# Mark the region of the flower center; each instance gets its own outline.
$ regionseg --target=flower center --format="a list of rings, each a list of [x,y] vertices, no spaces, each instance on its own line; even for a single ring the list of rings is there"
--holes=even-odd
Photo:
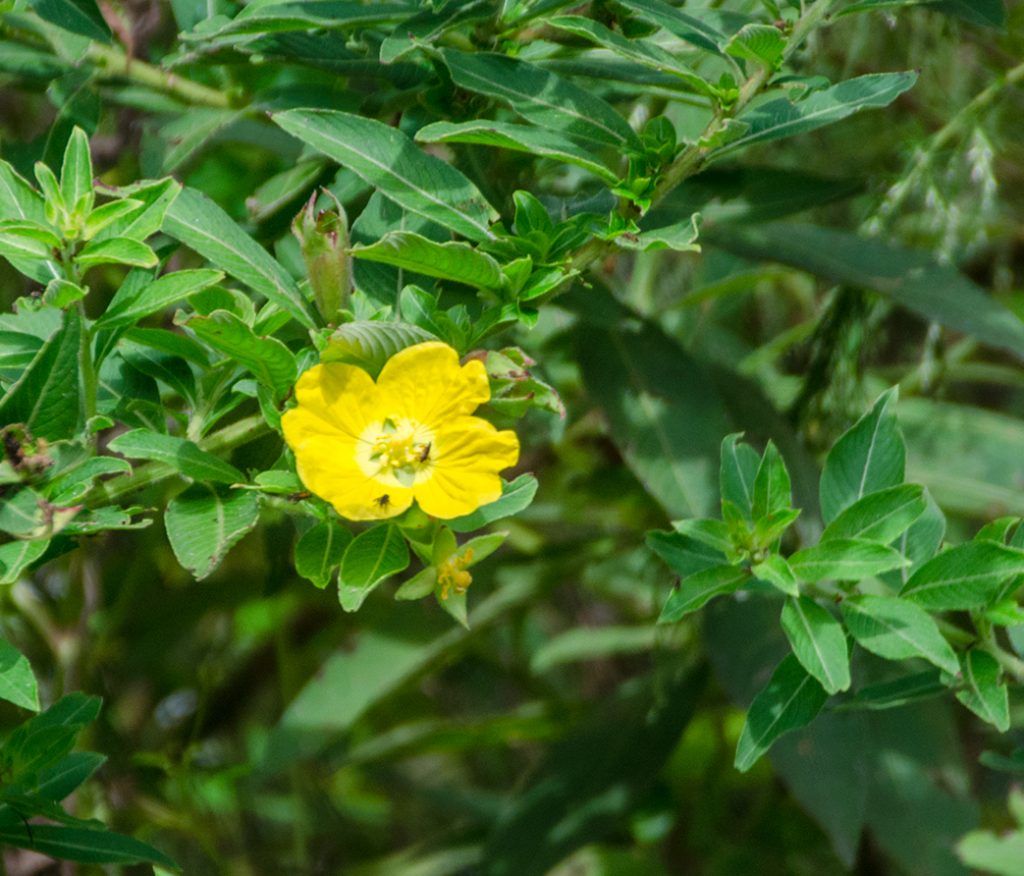
[[[412,486],[420,475],[433,464],[433,448],[430,431],[412,420],[387,418],[368,429],[365,438],[369,446],[368,463],[375,468],[373,474],[377,476],[391,476],[403,486]]]

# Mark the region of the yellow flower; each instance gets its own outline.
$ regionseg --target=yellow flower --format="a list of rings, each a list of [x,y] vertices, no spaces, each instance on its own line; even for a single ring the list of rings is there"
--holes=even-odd
[[[286,441],[295,454],[299,476],[309,490],[332,504],[341,516],[355,521],[394,517],[409,508],[414,500],[425,513],[443,519],[459,517],[499,498],[503,486],[498,472],[518,462],[519,445],[514,431],[502,431],[470,413],[491,397],[484,363],[474,359],[461,367],[455,349],[433,340],[407,348],[390,358],[375,381],[359,367],[341,363],[320,364],[304,372],[296,386],[297,406],[283,414],[282,425]]]

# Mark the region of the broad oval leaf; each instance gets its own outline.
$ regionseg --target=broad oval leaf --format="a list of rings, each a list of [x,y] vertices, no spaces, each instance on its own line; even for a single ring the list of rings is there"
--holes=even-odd
[[[446,521],[446,525],[454,532],[472,532],[498,520],[517,514],[530,506],[538,488],[538,482],[532,474],[522,474],[511,482],[503,482],[501,497],[469,514]]]
[[[37,681],[27,658],[16,648],[4,639],[0,639],[0,698],[25,709],[38,712],[40,707]]]
[[[409,563],[409,555],[406,541],[398,526],[388,523],[377,525],[354,538],[348,546],[343,557],[339,578],[339,597],[343,608],[347,611],[356,611],[372,590],[385,579],[405,569]]]
[[[503,281],[501,267],[493,257],[465,243],[455,242],[438,243],[413,232],[403,231],[392,231],[371,245],[357,245],[350,250],[354,258],[384,263],[425,275],[464,284],[481,289],[496,290],[501,288]]]
[[[165,526],[171,546],[180,564],[191,572],[197,580],[201,580],[213,572],[233,546],[257,525],[259,514],[258,497],[252,492],[244,490],[230,490],[197,484],[170,500],[165,515]]]
[[[826,458],[820,486],[821,507],[826,522],[831,522],[842,510],[870,493],[903,483],[906,453],[904,442],[897,423],[894,409],[898,391],[894,388],[884,393],[876,402],[871,411],[865,415],[836,442]]]
[[[731,502],[744,513],[747,518],[751,519],[752,511],[754,482],[760,465],[760,460],[755,450],[749,445],[741,442],[742,432],[727,436],[722,442],[720,453],[720,463],[719,486],[722,500]]]
[[[363,320],[343,324],[331,335],[327,346],[321,353],[321,362],[344,362],[362,368],[375,378],[387,361],[400,350],[426,341],[437,340],[434,336],[418,326],[404,323]]]
[[[351,532],[331,518],[320,522],[304,533],[296,542],[294,556],[296,572],[309,580],[320,589],[324,589],[330,581],[335,570],[340,564],[347,548],[353,537]]]

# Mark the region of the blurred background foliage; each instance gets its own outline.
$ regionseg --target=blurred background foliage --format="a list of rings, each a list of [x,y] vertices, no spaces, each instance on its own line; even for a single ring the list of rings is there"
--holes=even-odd
[[[460,629],[432,603],[396,603],[377,592],[356,615],[294,573],[292,519],[273,508],[211,577],[198,583],[176,564],[162,527],[103,534],[4,590],[3,633],[26,651],[49,700],[71,689],[103,696],[104,710],[83,741],[110,759],[74,806],[162,847],[190,874],[461,874],[609,874],[965,874],[953,845],[972,828],[1006,828],[1013,749],[1024,743],[1024,701],[1011,700],[1014,730],[1001,738],[942,701],[886,711],[834,711],[784,741],[746,775],[731,766],[745,707],[785,649],[776,620],[757,605],[729,601],[671,628],[653,625],[672,577],[643,544],[644,533],[687,511],[663,484],[671,448],[652,448],[637,403],[665,403],[671,430],[715,451],[723,430],[702,407],[704,396],[723,399],[732,419],[756,436],[776,435],[793,470],[796,495],[814,508],[819,457],[887,385],[899,384],[910,477],[927,486],[964,536],[999,515],[1024,513],[1024,383],[1020,351],[941,327],[957,304],[957,271],[1024,318],[1024,5],[1010,1],[1001,27],[985,19],[990,4],[951,3],[843,16],[813,34],[793,63],[803,74],[836,80],[883,70],[919,70],[918,85],[892,105],[795,139],[751,147],[682,186],[657,208],[669,219],[702,210],[702,253],[617,253],[514,337],[564,399],[566,418],[533,410],[520,425],[522,464],[541,484],[532,507],[508,522],[509,544],[473,572],[471,630]],[[224,0],[101,3],[130,54],[200,85],[194,93],[115,75],[101,63],[74,62],[23,36],[16,3],[4,0],[0,25],[0,154],[29,176],[34,160],[58,160],[74,124],[90,133],[97,176],[109,187],[168,174],[208,195],[287,265],[298,258],[287,228],[314,184],[330,184],[356,216],[369,190],[307,153],[266,119],[266,111],[308,104],[408,119],[439,113],[472,119],[480,98],[447,89],[436,68],[405,58],[384,70],[360,58],[372,31],[349,44],[327,32],[268,36],[259,45],[179,39],[214,29],[238,9]],[[521,153],[462,146],[454,158],[509,220],[513,190],[530,189],[555,211],[585,202],[594,181],[578,171]],[[567,40],[550,65],[593,85],[635,122],[665,112],[683,138],[700,133],[704,112],[620,76]],[[473,15],[448,35],[451,46],[518,39],[526,56],[545,30],[496,36]],[[281,449],[271,434],[236,450],[231,461],[243,470],[270,468]],[[116,266],[93,273],[89,312],[100,314],[125,273]],[[687,2],[688,11],[763,14],[768,2]],[[0,262],[0,311],[30,289],[25,279]],[[881,242],[927,250],[935,261],[908,271]],[[57,872],[10,851],[10,873]],[[136,495],[147,508],[165,504],[166,484]],[[18,710],[1,704],[0,720],[15,724]]]

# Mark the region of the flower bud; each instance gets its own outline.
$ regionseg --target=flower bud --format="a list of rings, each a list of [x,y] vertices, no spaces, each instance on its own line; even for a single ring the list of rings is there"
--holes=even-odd
[[[347,307],[351,288],[351,271],[347,215],[332,193],[327,192],[334,201],[334,208],[317,212],[315,192],[292,224],[292,231],[298,240],[317,308],[327,324],[338,324],[342,311]]]

